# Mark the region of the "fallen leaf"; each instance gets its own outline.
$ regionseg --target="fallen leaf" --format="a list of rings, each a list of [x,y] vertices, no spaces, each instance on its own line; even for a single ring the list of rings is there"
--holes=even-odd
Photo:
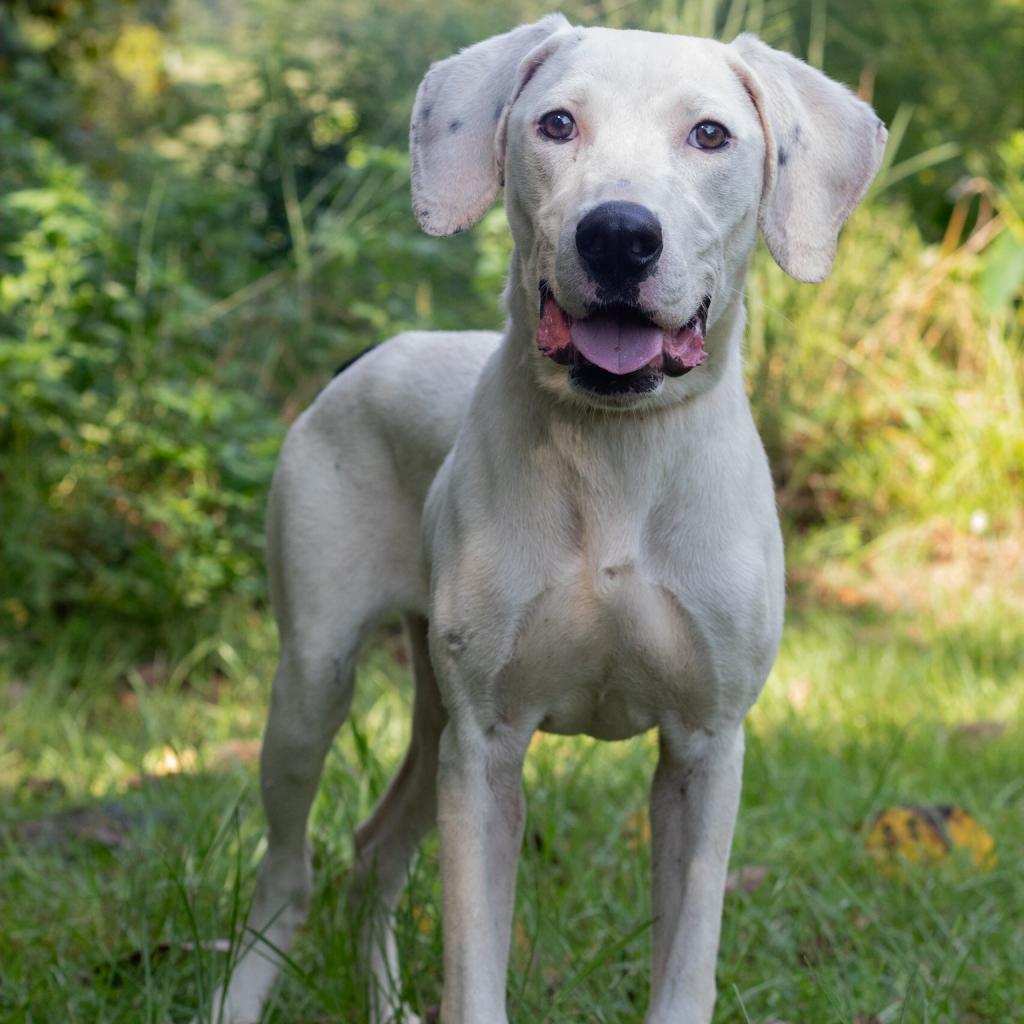
[[[950,734],[952,739],[980,746],[987,742],[997,739],[1005,733],[1007,728],[1007,722],[998,720],[982,720],[974,722],[963,723],[953,728]]]
[[[11,829],[17,841],[38,846],[57,845],[70,841],[93,842],[111,849],[124,847],[129,837],[131,828],[131,816],[121,804],[115,802],[98,808],[79,808],[31,819],[14,824]]]
[[[152,688],[165,681],[169,673],[168,665],[163,660],[155,660],[139,664],[133,667],[132,671],[147,688]]]
[[[63,796],[66,792],[66,787],[60,779],[55,778],[28,776],[19,783],[18,790],[28,795],[37,798],[56,796]]]
[[[963,808],[949,805],[895,805],[878,813],[871,824],[864,840],[866,848],[884,874],[893,878],[901,878],[905,864],[932,865],[947,859],[952,849],[964,849],[975,867],[981,870],[991,870],[997,863],[994,838]]]
[[[758,865],[747,865],[729,872],[724,890],[728,894],[735,893],[741,889],[747,893],[753,893],[762,886],[769,876],[769,870],[766,866]]]
[[[251,763],[258,759],[261,751],[262,743],[260,739],[232,739],[217,745],[214,749],[209,759],[211,767],[218,770]]]
[[[802,967],[815,967],[829,957],[833,951],[833,942],[825,933],[817,932],[812,939],[802,944],[798,951],[798,961]]]
[[[649,817],[646,810],[636,810],[630,814],[625,823],[624,832],[627,846],[634,851],[649,847],[651,839]]]

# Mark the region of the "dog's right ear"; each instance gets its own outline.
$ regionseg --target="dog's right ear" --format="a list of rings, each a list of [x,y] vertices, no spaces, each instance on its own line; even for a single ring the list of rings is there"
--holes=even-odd
[[[534,24],[526,25],[474,45],[445,60],[433,64],[418,89],[412,116],[410,138],[413,211],[422,228],[431,235],[451,235],[474,225],[494,202],[502,185],[496,137],[506,105],[512,100],[520,62],[554,33],[571,26],[561,14],[549,14]]]

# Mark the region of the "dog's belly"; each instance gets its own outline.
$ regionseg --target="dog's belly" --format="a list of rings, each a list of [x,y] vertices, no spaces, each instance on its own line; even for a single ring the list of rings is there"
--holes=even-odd
[[[643,576],[632,564],[580,572],[574,579],[545,590],[524,614],[512,658],[501,673],[501,701],[541,713],[540,729],[563,734],[586,734],[605,740],[624,739],[648,730],[670,713],[696,729],[713,725],[726,695],[716,683],[721,674],[714,647],[696,614],[671,590]]]

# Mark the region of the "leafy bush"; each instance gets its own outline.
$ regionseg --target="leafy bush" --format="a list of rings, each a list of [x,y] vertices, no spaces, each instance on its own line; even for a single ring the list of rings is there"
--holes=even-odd
[[[839,530],[842,554],[903,522],[941,518],[966,531],[974,513],[982,511],[987,528],[1003,531],[1020,527],[1020,496],[1024,481],[1024,363],[1019,314],[1008,305],[990,314],[977,287],[993,244],[975,235],[953,249],[924,245],[905,208],[869,203],[844,234],[836,269],[825,283],[812,289],[790,281],[761,252],[751,275],[750,379],[753,401],[778,475],[780,501],[791,526],[801,529],[825,524]]]
[[[44,640],[55,616],[121,621],[146,643],[161,644],[167,628],[186,633],[230,596],[261,603],[263,498],[285,426],[348,355],[406,326],[496,326],[508,243],[500,210],[469,235],[440,242],[420,234],[409,211],[406,130],[413,92],[428,61],[548,8],[531,0],[498,9],[452,0],[435,9],[397,2],[252,0],[232,5],[101,0],[23,1],[0,9],[0,435],[0,619]],[[981,37],[1015,38],[1017,0],[965,15],[944,0],[931,24],[917,4],[884,11],[849,4],[782,7],[753,3],[618,5],[581,1],[567,11],[579,21],[731,34],[746,27],[825,62],[830,71],[852,82],[873,67],[876,99],[903,142],[884,175],[889,185],[847,230],[835,277],[818,289],[797,286],[759,255],[752,275],[750,379],[758,415],[776,463],[788,522],[801,529],[852,522],[845,539],[875,536],[903,517],[949,516],[958,523],[982,508],[995,528],[1011,527],[1020,483],[1021,280],[1024,275],[1024,135],[1006,135],[1015,122],[1012,53]],[[975,173],[951,200],[922,173],[960,174]],[[950,84],[968,80],[978,84],[969,113]],[[937,165],[935,147],[954,145],[961,156]],[[942,243],[934,239],[937,213],[950,227]],[[965,30],[952,39],[943,19]]]
[[[111,151],[93,137],[84,151],[71,125],[90,122],[90,104],[106,94],[92,73],[82,86],[59,32],[44,56],[19,39],[2,93],[0,139],[9,158],[0,172],[0,476],[3,530],[0,608],[7,620],[44,637],[52,615],[117,616],[158,638],[164,623],[214,607],[223,594],[261,601],[264,591],[261,551],[264,500],[286,416],[293,415],[337,363],[362,346],[429,314],[434,288],[454,290],[471,271],[471,246],[464,244],[434,255],[432,241],[412,230],[405,154],[344,137],[351,124],[342,101],[311,89],[296,66],[255,67],[251,61],[216,63],[225,91],[192,82],[165,112],[175,130],[168,135],[155,113],[137,144],[96,127]],[[115,51],[132,25],[107,35]],[[309,188],[310,167],[316,167],[318,189]],[[187,107],[192,131],[177,123]]]

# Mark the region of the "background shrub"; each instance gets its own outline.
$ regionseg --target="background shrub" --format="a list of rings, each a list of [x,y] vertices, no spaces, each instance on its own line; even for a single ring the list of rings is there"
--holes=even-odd
[[[144,646],[160,647],[168,630],[200,629],[228,597],[259,606],[264,600],[261,549],[263,503],[283,430],[342,359],[406,326],[496,327],[508,241],[500,209],[469,235],[440,242],[419,233],[409,212],[406,132],[413,92],[429,60],[541,12],[545,5],[519,0],[498,9],[455,0],[432,6],[359,0],[174,2],[64,0],[7,4],[0,14],[0,547],[0,617],[28,644],[43,644],[58,621],[119,622]],[[843,552],[910,521],[941,519],[964,531],[980,511],[990,531],[1018,530],[1024,444],[1020,286],[1024,275],[1022,4],[992,0],[968,9],[954,3],[734,3],[569,4],[568,14],[580,21],[721,34],[752,28],[862,90],[890,123],[893,142],[873,197],[845,233],[835,275],[819,289],[796,285],[759,252],[751,279],[749,385],[774,464],[789,533]]]

